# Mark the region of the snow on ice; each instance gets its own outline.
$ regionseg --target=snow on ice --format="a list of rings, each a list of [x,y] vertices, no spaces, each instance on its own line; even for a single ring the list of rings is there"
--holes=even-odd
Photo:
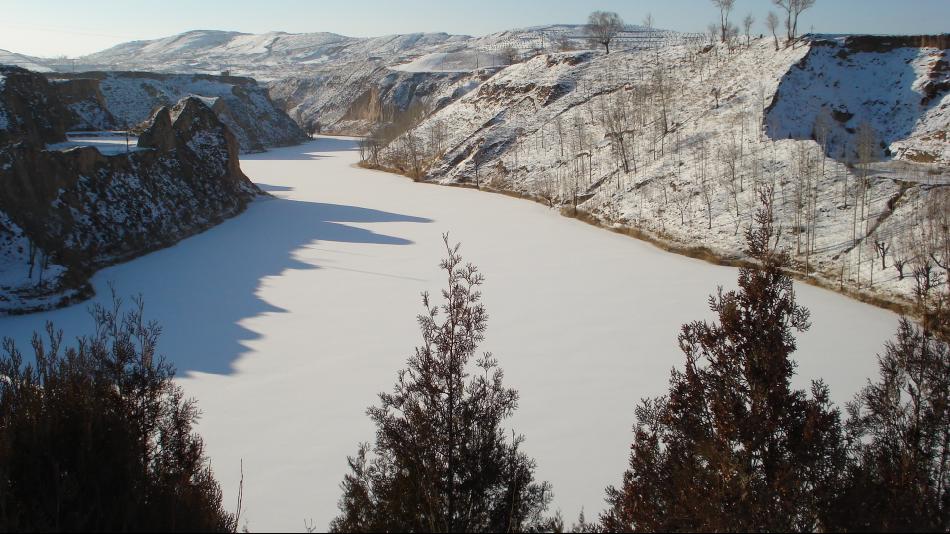
[[[419,339],[416,321],[422,291],[438,292],[444,282],[438,267],[443,231],[461,243],[465,258],[477,264],[487,277],[483,295],[491,319],[483,348],[498,356],[508,384],[520,390],[522,402],[511,426],[526,436],[524,451],[538,460],[539,476],[554,483],[555,505],[569,521],[583,508],[591,515],[603,509],[604,486],[620,482],[632,438],[633,408],[640,398],[664,392],[671,368],[683,362],[675,341],[681,323],[710,316],[705,298],[719,286],[734,287],[736,271],[661,251],[645,243],[565,218],[539,204],[473,190],[420,185],[402,177],[355,168],[355,141],[325,138],[309,144],[246,157],[241,166],[254,181],[274,196],[254,202],[245,213],[177,245],[99,272],[93,279],[100,302],[108,299],[110,281],[122,296],[144,294],[147,315],[164,326],[160,348],[177,368],[180,382],[198,401],[203,414],[199,426],[228,503],[235,502],[243,460],[245,519],[250,530],[300,530],[307,518],[323,529],[334,515],[347,460],[360,442],[372,440],[375,430],[363,411],[388,389]],[[820,376],[828,382],[837,403],[845,403],[876,369],[875,356],[897,325],[896,315],[814,287],[797,285],[800,301],[812,310],[813,329],[799,337],[798,386]],[[50,319],[70,337],[89,331],[88,303],[52,312],[0,319],[0,331],[27,347],[30,334]]]

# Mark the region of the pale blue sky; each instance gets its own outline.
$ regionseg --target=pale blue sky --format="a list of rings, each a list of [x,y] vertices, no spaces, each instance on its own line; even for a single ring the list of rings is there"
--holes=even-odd
[[[554,23],[583,23],[591,9],[617,11],[628,23],[639,23],[647,12],[652,12],[657,27],[686,31],[702,31],[718,14],[709,0],[331,0],[198,0],[84,0],[0,0],[0,49],[39,56],[75,56],[97,51],[125,41],[157,38],[193,29],[217,29],[259,33],[274,30],[293,32],[327,31],[352,36],[369,36],[422,31],[480,35],[511,28]],[[804,15],[799,27],[805,30],[830,33],[941,33],[950,31],[950,0],[818,0],[815,7]],[[737,0],[733,19],[737,22],[750,12],[758,19],[754,31],[765,32],[761,22],[772,7],[772,0]]]

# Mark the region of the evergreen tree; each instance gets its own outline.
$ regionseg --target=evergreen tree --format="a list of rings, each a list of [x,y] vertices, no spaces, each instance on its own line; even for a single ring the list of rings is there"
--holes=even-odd
[[[141,300],[134,312],[122,313],[117,299],[113,309],[94,308],[95,335],[79,339],[76,346],[64,347],[61,334],[48,323],[45,340],[34,334],[35,364],[26,364],[13,341],[5,338],[0,363],[0,531],[234,531],[237,520],[222,508],[222,494],[205,457],[203,441],[191,428],[198,416],[197,406],[173,383],[174,369],[155,353],[160,327],[143,319]]]
[[[720,292],[710,298],[710,308],[718,315],[718,323],[694,322],[684,326],[678,340],[686,359],[685,369],[672,371],[668,396],[643,401],[636,411],[637,421],[629,466],[620,488],[607,488],[608,509],[600,518],[606,531],[753,531],[812,530],[822,528],[828,506],[840,492],[839,475],[845,456],[838,411],[831,406],[826,385],[819,381],[813,382],[810,393],[790,387],[796,363],[790,358],[796,347],[794,333],[809,329],[809,312],[796,302],[792,280],[783,271],[789,259],[774,248],[771,191],[761,192],[762,207],[746,234],[748,253],[759,265],[739,269],[738,291]]]
[[[848,472],[848,491],[839,506],[838,528],[849,530],[898,531],[950,531],[950,346],[950,317],[947,294],[934,296],[930,284],[919,284],[928,289],[920,295],[919,308],[922,324],[916,325],[905,317],[901,319],[895,339],[886,344],[884,354],[879,357],[879,380],[866,386],[848,406],[849,418],[847,427],[852,445],[853,464]]]
[[[348,458],[350,470],[341,485],[340,514],[330,525],[331,532],[399,531],[412,532],[487,532],[533,531],[553,528],[554,521],[543,516],[552,497],[549,483],[534,481],[535,462],[519,450],[523,437],[515,436],[509,441],[501,424],[515,412],[518,392],[503,385],[503,373],[490,352],[476,358],[477,345],[483,340],[488,318],[478,290],[484,279],[475,266],[462,263],[458,245],[450,246],[447,235],[443,237],[448,255],[440,264],[447,277],[447,287],[442,292],[443,304],[433,306],[427,293],[422,297],[425,313],[418,317],[423,341],[399,373],[392,393],[380,393],[380,403],[366,411],[377,427],[375,447],[361,445],[356,456]]]

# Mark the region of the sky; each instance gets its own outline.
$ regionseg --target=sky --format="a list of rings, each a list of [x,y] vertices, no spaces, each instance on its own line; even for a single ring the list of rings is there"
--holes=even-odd
[[[228,30],[255,33],[282,31],[297,33],[326,31],[355,37],[417,32],[443,32],[476,36],[513,28],[559,23],[583,23],[591,10],[616,11],[628,23],[640,23],[648,12],[653,15],[656,27],[680,31],[703,31],[710,22],[718,19],[718,12],[709,0],[380,0],[204,0],[197,2],[193,0],[96,0],[81,2],[74,0],[0,0],[0,49],[42,57],[77,56],[95,52],[126,41],[154,39],[196,29]],[[799,24],[801,30],[828,33],[886,33],[901,34],[944,33],[950,31],[950,0],[817,0],[816,5],[801,17]],[[753,31],[766,33],[762,21],[773,6],[771,0],[737,0],[732,19],[737,23],[749,12],[757,19]]]

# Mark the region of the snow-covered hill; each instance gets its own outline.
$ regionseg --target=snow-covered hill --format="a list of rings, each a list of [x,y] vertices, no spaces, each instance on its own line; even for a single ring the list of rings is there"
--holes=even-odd
[[[910,260],[928,255],[920,245],[936,231],[923,213],[950,210],[946,164],[950,101],[946,81],[946,43],[905,43],[876,51],[861,45],[821,38],[776,50],[771,39],[757,39],[746,45],[673,44],[652,50],[611,53],[578,52],[544,55],[507,68],[436,113],[384,150],[382,164],[414,175],[413,158],[428,158],[421,178],[442,183],[466,183],[528,195],[573,213],[576,202],[578,212],[603,224],[654,239],[670,247],[699,256],[742,260],[743,230],[757,206],[759,191],[773,189],[784,246],[792,251],[800,273],[830,287],[859,292],[869,297],[901,300],[911,294]],[[816,118],[824,109],[833,114],[825,147],[846,146],[847,158],[829,157],[813,139]],[[879,141],[865,163],[854,168],[857,124],[870,123]],[[878,246],[887,249],[883,261]]]
[[[511,55],[533,54],[539,50],[555,50],[564,42],[578,42],[579,26],[556,25],[506,31],[477,38],[443,33],[421,33],[364,38],[355,38],[329,33],[294,34],[279,32],[260,34],[205,30],[197,30],[156,40],[124,43],[103,51],[68,61],[11,56],[9,62],[37,70],[65,72],[86,71],[143,71],[159,73],[221,74],[251,77],[267,84],[272,95],[299,124],[304,125],[317,121],[330,130],[339,133],[365,133],[373,123],[366,115],[376,114],[365,106],[372,100],[380,109],[389,108],[389,113],[404,111],[415,104],[437,107],[437,103],[461,96],[472,84],[509,63]]]
[[[16,66],[37,72],[49,72],[55,70],[50,66],[51,60],[28,56],[0,49],[0,65],[7,65]]]
[[[197,30],[156,40],[125,43],[106,50],[79,58],[76,62],[87,67],[92,66],[104,70],[144,70],[156,72],[218,73],[229,70],[232,74],[251,76],[259,80],[269,80],[310,71],[317,71],[325,64],[342,64],[354,61],[367,61],[374,57],[385,58],[388,62],[406,53],[418,54],[424,51],[433,51],[471,40],[466,36],[456,36],[443,33],[395,35],[372,38],[353,38],[330,33],[293,34],[281,32],[258,34],[204,30]]]

